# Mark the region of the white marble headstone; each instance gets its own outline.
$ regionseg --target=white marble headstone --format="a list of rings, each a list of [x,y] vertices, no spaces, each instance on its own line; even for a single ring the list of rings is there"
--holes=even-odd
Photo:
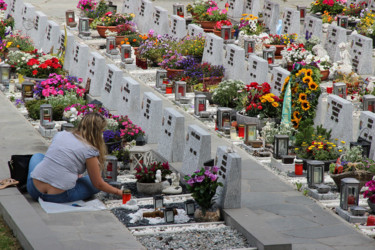
[[[188,35],[192,36],[196,36],[200,35],[204,36],[205,34],[204,29],[199,26],[195,24],[189,24],[188,27]]]
[[[177,15],[172,15],[170,20],[171,24],[170,22],[169,34],[173,37],[180,40],[180,39],[184,38],[187,34],[186,24],[186,20],[183,18]]]
[[[140,6],[139,7],[136,13],[135,20],[136,23],[141,34],[142,33],[148,33],[152,26],[153,14],[154,8],[152,3],[148,0],[141,0]]]
[[[96,97],[100,97],[103,89],[104,79],[105,74],[106,70],[106,61],[104,57],[97,52],[91,52],[89,53],[88,62],[88,66],[87,70],[86,79],[83,81],[87,81],[88,77],[91,80],[89,94]]]
[[[275,3],[269,0],[265,0],[264,3],[263,11],[264,13],[264,23],[270,30],[270,34],[276,34],[276,26],[277,26],[280,14],[279,8],[279,4],[277,3]]]
[[[141,127],[146,133],[148,139],[148,143],[153,143],[153,144],[157,143],[160,135],[162,119],[162,100],[151,92],[144,92],[144,93],[141,105],[141,110],[140,114],[140,119],[139,123]]]
[[[259,12],[261,12],[260,0],[245,0],[244,9],[243,13],[251,14],[257,16],[259,16]]]
[[[357,73],[361,75],[372,75],[373,71],[373,62],[372,58],[373,42],[371,38],[359,34],[355,34],[350,36],[351,43],[351,47],[350,51],[352,58],[352,62],[353,70]]]
[[[347,30],[341,27],[335,26],[337,25],[330,24],[328,29],[326,42],[325,43],[325,47],[324,47],[327,51],[330,58],[332,62],[335,62],[341,59],[340,54],[340,50],[338,45],[343,42],[347,43]]]
[[[35,8],[32,4],[28,3],[23,3],[19,8],[15,8],[15,12],[16,11],[13,15],[15,22],[15,26],[14,26],[16,30],[20,30],[25,34],[30,34],[30,29],[31,31],[34,27],[35,13]],[[18,3],[22,3],[22,1],[18,0],[15,2]],[[9,5],[8,8],[9,10]]]
[[[255,82],[262,83],[267,81],[268,69],[268,62],[264,59],[255,55],[256,54],[250,54],[248,58],[248,62],[246,65],[246,70],[244,80],[245,83]]]
[[[271,80],[270,84],[271,88],[271,93],[275,94],[276,96],[280,96],[282,88],[282,87],[284,84],[285,80],[290,74],[291,73],[287,70],[281,67],[275,67],[272,72]]]
[[[120,115],[127,115],[134,123],[139,124],[140,115],[141,111],[140,94],[140,85],[137,81],[130,77],[123,77],[123,79],[121,89],[120,98],[118,102],[118,106],[117,110]]]
[[[307,34],[309,37],[314,36],[321,38],[322,38],[322,19],[317,18],[310,15],[307,15],[305,18],[302,37],[306,37]]]
[[[69,74],[83,79],[86,79],[87,70],[88,66],[89,48],[86,44],[80,43],[76,41],[73,48],[73,56],[71,61],[70,64]]]
[[[60,28],[58,24],[53,21],[48,21],[46,28],[46,31],[42,40],[43,41],[42,48],[45,53],[47,53],[51,52],[51,49],[53,49],[52,53],[56,54],[58,49],[56,46],[58,42],[60,34]]]
[[[136,13],[140,5],[140,0],[123,0],[122,7],[122,12],[120,13],[128,13],[126,14],[134,13],[132,14]]]
[[[242,81],[245,70],[245,53],[244,49],[236,45],[232,44],[228,44],[226,47],[225,57],[224,61],[225,73],[225,77],[228,79],[238,79],[239,77]]]
[[[169,26],[168,11],[158,6],[157,6],[155,7],[154,8],[153,17],[151,23],[151,30],[152,28],[155,32],[155,34],[163,35],[169,33]]]
[[[227,11],[228,17],[233,18],[240,18],[243,13],[244,5],[244,0],[227,0],[228,5],[229,3],[228,9],[228,13]]]
[[[219,37],[212,33],[207,33],[206,35],[206,39],[205,43],[203,56],[202,61],[205,62],[211,63],[213,65],[223,65],[224,56],[223,54],[223,50],[224,40],[220,37]]]
[[[45,32],[46,27],[48,20],[47,16],[43,13],[39,11],[36,11],[35,13],[34,24],[34,28],[30,30],[30,32],[29,33],[31,38],[34,42],[34,47],[40,50],[43,43],[43,39]]]
[[[374,155],[375,145],[375,140],[373,140],[375,137],[375,113],[374,113],[370,111],[362,111],[360,114],[360,120],[358,134],[358,138],[359,136],[365,139],[371,143],[370,153],[369,158],[371,159],[375,159],[375,153]]]
[[[69,32],[67,30],[65,35],[65,30],[61,30],[60,33],[58,42],[56,45],[60,51],[65,51],[64,62],[63,69],[69,71],[70,67],[72,61],[74,56],[73,56],[75,41],[73,34],[72,34]],[[64,44],[66,39],[66,47]]]
[[[101,95],[102,102],[105,107],[110,110],[117,110],[118,106],[118,101],[120,97],[122,82],[123,74],[122,70],[117,67],[116,65],[112,64],[107,64],[107,66],[104,78],[104,82]]]
[[[300,12],[297,10],[289,8],[285,8],[283,13],[282,32],[283,34],[287,34],[296,33],[299,37],[300,31]]]

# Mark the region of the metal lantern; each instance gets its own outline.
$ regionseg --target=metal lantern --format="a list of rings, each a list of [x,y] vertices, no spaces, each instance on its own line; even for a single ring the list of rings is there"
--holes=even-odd
[[[197,94],[199,95],[195,95],[194,102],[194,114],[197,116],[199,116],[200,112],[206,111],[206,96],[202,94]]]
[[[164,196],[160,195],[155,195],[153,198],[153,202],[154,208],[155,210],[160,208],[164,207]]]
[[[107,181],[112,181],[116,182],[117,180],[117,171],[118,161],[116,156],[111,155],[107,155],[106,158],[105,164],[105,168],[103,172],[104,176],[104,179]]]
[[[369,111],[374,112],[375,102],[375,96],[373,95],[364,95],[363,98],[363,110],[365,111]]]
[[[109,37],[106,37],[106,53],[112,55],[117,55],[118,53],[117,49],[116,48],[116,38],[111,36],[107,36]]]
[[[311,161],[307,161],[307,179],[308,187],[312,188],[316,188],[316,186],[324,182],[324,162],[320,161],[312,160]]]
[[[166,78],[168,82],[167,75],[167,71],[163,69],[157,69],[156,74],[156,88],[162,89],[163,82],[163,78],[164,79]]]
[[[247,56],[250,54],[251,54],[255,53],[255,40],[253,39],[245,38],[244,43],[244,48],[246,57]]]
[[[357,179],[353,178],[343,178],[342,180],[341,178],[340,197],[340,207],[345,210],[352,206],[358,206],[359,198],[359,185],[360,183]]]
[[[61,125],[61,131],[72,131],[74,129],[74,125],[71,123],[65,123]]]
[[[80,17],[79,20],[79,25],[78,30],[79,28],[79,34],[80,36],[89,37],[91,33],[90,34],[89,25],[89,18],[85,17]]]
[[[67,10],[65,15],[66,17],[66,25],[72,28],[76,27],[77,25],[77,23],[75,21],[75,12],[72,10]]]
[[[272,48],[264,48],[263,51],[263,59],[265,59],[268,63],[269,64],[273,64],[275,60],[275,50]]]
[[[174,212],[172,207],[167,207],[166,209],[165,207],[164,214],[165,223],[174,223]]]
[[[230,132],[231,122],[231,114],[232,110],[233,109],[224,107],[220,107],[218,108],[217,109],[217,129],[221,131],[224,131],[225,128],[229,130]]]
[[[232,26],[225,26],[227,25],[221,27],[221,38],[225,40],[230,40],[234,39],[232,37]]]
[[[273,157],[276,159],[281,159],[281,156],[284,155],[288,155],[288,151],[289,137],[288,135],[276,135],[274,136],[274,140]]]
[[[1,63],[3,64],[0,64],[1,83],[6,86],[9,85],[10,77],[10,73],[11,67],[10,65],[6,63]]]
[[[107,7],[108,5],[108,11],[113,12],[111,13],[116,13],[117,11],[117,5],[115,5],[111,2],[113,1],[109,1]]]
[[[365,139],[360,136],[359,135],[357,142],[350,142],[350,148],[354,147],[355,146],[361,146],[362,150],[362,156],[368,158],[369,158],[370,150],[371,146],[371,142]]]
[[[124,62],[125,62],[125,59],[128,59],[132,57],[132,46],[127,44],[123,44],[122,46],[121,44],[121,61]]]
[[[43,126],[47,123],[49,123],[53,121],[53,116],[52,105],[50,104],[42,104],[40,107],[40,122],[41,126]]]
[[[186,200],[184,204],[185,206],[185,211],[187,215],[194,215],[195,209],[195,204],[194,200],[188,199],[190,200]]]
[[[297,9],[300,13],[300,20],[303,21],[306,15],[306,8],[308,7],[304,6],[297,6]]]
[[[346,99],[347,95],[347,93],[346,84],[342,82],[336,82],[338,83],[333,83],[333,94],[340,96],[342,98]]]
[[[183,18],[184,18],[185,13],[183,12],[185,12],[184,9],[185,9],[183,4],[175,3],[177,4],[173,4],[173,15],[177,15]]]
[[[186,82],[184,81],[176,81],[175,84],[175,101],[181,100],[180,99],[181,97],[185,97],[186,95]]]
[[[139,134],[136,139],[136,146],[144,146],[146,143],[146,139],[143,134]]]
[[[151,148],[150,148],[147,146],[134,146],[136,147],[132,147],[129,151],[130,165],[130,169],[131,173],[136,168],[141,167],[144,165],[148,165],[149,163],[152,159],[152,155]]]
[[[338,26],[343,28],[347,28],[348,26],[349,17],[348,16],[338,15],[337,18],[337,24]]]
[[[255,141],[257,138],[257,128],[256,130],[257,124],[255,123],[245,123],[245,138],[244,138],[246,146],[247,145],[249,145],[251,141]]]
[[[28,99],[33,99],[33,93],[34,83],[33,83],[29,81],[25,80],[22,84],[22,97],[23,101],[26,101]]]

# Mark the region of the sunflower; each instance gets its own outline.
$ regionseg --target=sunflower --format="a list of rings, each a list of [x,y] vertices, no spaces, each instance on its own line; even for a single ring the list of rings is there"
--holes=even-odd
[[[313,73],[311,69],[307,69],[306,72],[306,76],[307,76],[311,77]]]
[[[305,74],[306,73],[306,69],[302,68],[304,69],[299,70],[297,74],[296,72],[296,75],[297,77],[301,75],[301,74]]]
[[[272,106],[276,108],[279,106],[279,103],[275,102],[272,102]]]
[[[304,78],[302,79],[305,84],[310,84],[308,83],[313,82],[313,79],[309,76],[304,76],[306,77],[302,77]]]
[[[300,121],[295,119],[291,119],[292,124],[295,129],[297,129],[299,127],[299,123]]]
[[[300,120],[301,118],[300,112],[298,111],[294,111],[293,114],[294,119]]]
[[[304,111],[306,111],[310,109],[310,103],[307,101],[305,101],[301,103],[301,106]]]
[[[302,102],[307,100],[307,95],[304,93],[300,93],[299,96],[299,101]]]
[[[318,86],[315,82],[311,82],[307,85],[309,85],[309,89],[314,91],[317,90]]]

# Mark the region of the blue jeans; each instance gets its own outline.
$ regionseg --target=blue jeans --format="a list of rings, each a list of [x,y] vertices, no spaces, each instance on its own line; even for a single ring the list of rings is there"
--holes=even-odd
[[[34,185],[33,180],[30,176],[30,174],[35,168],[44,158],[44,154],[38,153],[33,155],[30,161],[29,165],[29,169],[27,181],[27,190],[30,195],[33,199],[37,201],[39,197],[44,201],[59,203],[71,202],[74,201],[87,199],[100,191],[94,187],[88,175],[77,179],[76,185],[75,187],[60,194],[44,194],[39,191]]]

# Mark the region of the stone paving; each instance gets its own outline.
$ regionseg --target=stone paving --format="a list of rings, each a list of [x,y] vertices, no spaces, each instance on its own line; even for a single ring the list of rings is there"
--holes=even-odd
[[[224,211],[228,217],[228,223],[241,228],[254,237],[262,238],[264,242],[285,243],[292,243],[293,249],[374,249],[375,241],[364,235],[332,212],[324,208],[317,202],[304,196],[271,172],[243,150],[237,147],[235,149],[242,158],[242,208]],[[37,203],[22,195],[14,188],[9,188],[0,192],[0,210],[5,219],[13,230],[25,249],[142,249],[141,245],[119,221],[108,211],[78,213],[60,214],[49,215],[44,212]],[[0,94],[0,136],[1,140],[0,161],[0,179],[9,177],[7,162],[12,154],[22,154],[38,152],[45,152],[48,144],[29,123],[12,105],[3,94]],[[75,9],[77,1],[54,1],[30,0],[28,1],[60,24],[64,21],[65,9]],[[229,143],[219,138],[213,130],[206,128],[212,135],[212,149],[211,156],[215,154],[217,146],[231,146]],[[206,126],[181,110],[185,117],[186,125],[197,124],[203,127]],[[159,4],[171,12],[171,4],[176,1],[161,1],[154,1],[155,6]],[[163,101],[163,107],[176,107],[168,100],[155,92]],[[294,6],[302,1],[279,2],[283,5]],[[142,92],[154,90],[144,84],[140,84]],[[181,163],[173,165],[181,171]],[[178,1],[184,3],[189,1]],[[122,1],[113,1],[117,3]]]

